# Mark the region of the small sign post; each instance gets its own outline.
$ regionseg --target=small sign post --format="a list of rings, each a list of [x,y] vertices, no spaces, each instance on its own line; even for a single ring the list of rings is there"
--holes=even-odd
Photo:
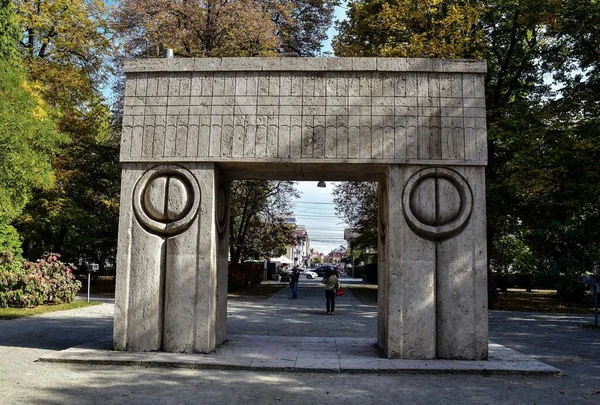
[[[99,265],[95,263],[88,263],[87,265],[88,275],[87,279],[88,283],[87,290],[87,302],[90,302],[90,298],[91,278],[91,273],[99,271]]]
[[[595,310],[595,326],[599,326],[598,301],[598,295],[600,292],[600,281],[596,275],[591,275],[589,276],[578,276],[578,282],[580,283],[587,284],[593,293],[594,304]]]

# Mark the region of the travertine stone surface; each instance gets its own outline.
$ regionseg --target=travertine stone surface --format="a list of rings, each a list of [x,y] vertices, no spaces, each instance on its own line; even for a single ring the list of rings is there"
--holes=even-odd
[[[216,302],[216,321],[215,328],[216,332],[215,343],[218,345],[226,341],[227,323],[227,302],[228,280],[228,272],[224,270],[228,268],[229,246],[229,219],[230,215],[229,204],[229,200],[230,180],[221,173],[217,173],[215,198],[216,212],[215,220],[217,231],[217,279]]]
[[[235,59],[163,59],[128,62],[121,153],[121,161],[230,161],[369,161],[394,163],[445,162],[449,164],[485,164],[487,160],[484,92],[483,83],[484,62],[364,58],[330,59],[277,58]]]
[[[389,299],[388,301],[389,290],[388,247],[387,242],[388,222],[390,218],[389,214],[388,197],[388,181],[387,176],[383,176],[378,183],[378,274],[378,294],[377,298],[378,310],[378,343],[385,352],[388,353],[388,345]]]
[[[471,189],[474,201],[467,225],[461,232],[452,237],[437,242],[436,250],[437,262],[437,285],[436,289],[437,309],[437,354],[438,358],[471,360],[486,359],[488,354],[487,263],[486,252],[485,199],[484,167],[458,167],[453,169],[465,178]]]
[[[116,350],[149,351],[162,350],[172,352],[211,352],[217,343],[217,327],[221,329],[225,327],[217,322],[217,245],[215,193],[216,172],[212,163],[189,163],[184,166],[175,165],[127,164],[123,166],[119,248],[117,262],[117,285],[114,341]],[[177,228],[174,233],[168,233],[170,223],[177,223],[183,220],[189,220]],[[165,226],[154,226],[152,219]],[[134,216],[136,201],[139,206]]]
[[[162,267],[160,255],[164,243],[162,239],[146,232],[138,224],[133,213],[133,190],[135,185],[144,172],[147,165],[139,164],[128,164],[123,167],[120,204],[120,211],[115,303],[114,348],[118,350],[144,351],[153,350],[159,350],[162,344],[162,315],[163,305],[158,296],[154,296],[155,292],[161,290],[162,274]]]
[[[481,360],[487,357],[487,301],[484,167],[487,162],[484,84],[485,62],[382,58],[207,58],[127,61],[121,159],[123,163],[114,334],[114,349],[136,351],[209,352],[226,340],[229,198],[230,181],[238,179],[379,181],[379,268],[378,343],[390,358],[419,359],[435,358]]]
[[[365,58],[361,57],[331,58],[313,58],[309,57],[291,58],[267,57],[243,58],[229,57],[227,58],[202,58],[198,59],[190,58],[150,59],[129,60],[125,62],[125,72],[155,72],[216,71],[380,71],[384,72],[407,71],[415,71],[445,73],[461,73],[465,72],[486,73],[486,66],[484,62],[473,60],[461,60],[457,59],[447,60],[427,58]]]
[[[417,166],[408,166],[392,165],[388,168],[386,200],[379,203],[387,206],[387,219],[388,227],[386,232],[385,247],[386,276],[380,282],[380,288],[387,292],[384,307],[379,306],[379,343],[390,358],[430,359],[436,357],[436,304],[435,297],[436,275],[436,242],[421,238],[411,231],[406,222],[402,206],[402,195],[406,184],[412,175],[421,168]],[[382,327],[386,332],[381,332]]]

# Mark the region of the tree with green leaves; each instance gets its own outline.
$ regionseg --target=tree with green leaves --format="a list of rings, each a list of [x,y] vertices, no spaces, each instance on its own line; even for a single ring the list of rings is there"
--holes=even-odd
[[[102,83],[107,80],[110,65],[107,63],[113,52],[108,10],[103,0],[43,0],[33,1],[15,0],[17,21],[23,34],[20,44],[21,53],[28,69],[29,78],[42,86],[43,98],[57,110],[60,118],[68,120],[68,113],[75,109],[84,107],[98,98],[98,91]]]
[[[118,206],[120,187],[120,168],[118,162],[118,147],[113,140],[112,130],[110,126],[110,115],[106,106],[98,103],[71,121],[68,134],[77,134],[77,138],[71,140],[66,151],[53,161],[60,186],[36,193],[35,199],[16,224],[26,240],[24,246],[28,257],[36,257],[48,251],[59,251],[69,261],[74,261],[80,258],[101,263],[113,261],[116,253],[116,241],[118,229]]]
[[[17,46],[16,45],[21,37],[21,34],[15,16],[14,4],[13,4],[12,0],[0,0],[0,59],[5,60],[15,60],[18,56]]]
[[[483,8],[479,0],[431,0],[425,1],[403,0],[357,0],[348,2],[347,19],[337,23],[338,33],[333,41],[333,48],[336,56],[420,57],[465,58],[474,58],[481,57],[484,37],[479,16]]]
[[[66,140],[56,130],[50,107],[41,99],[39,88],[27,80],[24,69],[19,60],[17,50],[19,31],[12,2],[1,0],[0,5],[0,52],[2,58],[0,62],[0,145],[0,252],[9,252],[18,257],[21,253],[21,241],[11,222],[21,214],[25,206],[30,200],[35,189],[49,188],[54,184],[55,178],[50,159],[58,152],[59,146]]]
[[[31,199],[35,189],[47,189],[52,187],[55,182],[54,172],[51,165],[52,157],[58,152],[60,144],[66,139],[57,132],[47,105],[42,100],[32,84],[28,82],[22,69],[18,63],[11,64],[7,61],[0,61],[0,69],[3,73],[0,77],[0,250],[9,250],[18,255],[21,249],[19,238],[10,223],[22,213],[26,205]]]
[[[20,51],[30,79],[35,85],[44,101],[49,105],[58,130],[68,139],[52,162],[56,180],[53,187],[37,191],[15,224],[24,238],[25,255],[33,259],[48,251],[60,252],[66,261],[75,261],[80,258],[94,260],[103,265],[105,258],[112,260],[116,251],[119,189],[118,138],[110,127],[111,117],[100,92],[109,71],[108,61],[113,52],[107,8],[101,0],[83,2],[72,0],[43,0],[35,2],[16,1],[16,21],[24,34],[20,42]]]
[[[231,209],[229,235],[230,254],[231,262],[236,263],[246,260],[280,256],[285,253],[285,247],[291,244],[296,230],[294,225],[285,223],[283,219],[291,210],[291,203],[292,199],[299,196],[292,181],[233,181],[231,187],[230,203]]]
[[[507,251],[501,242],[508,235],[516,235],[532,254],[539,273],[548,274],[559,283],[559,292],[568,293],[577,289],[575,281],[576,275],[593,269],[600,248],[600,236],[595,225],[599,219],[597,179],[600,175],[597,131],[590,130],[598,124],[598,40],[595,34],[600,16],[600,5],[595,1],[573,1],[551,2],[523,0],[498,2],[489,7],[484,17],[489,39],[487,58],[488,62],[487,93],[490,162],[487,170],[488,188],[488,239],[492,259],[504,257],[512,251],[514,260],[518,262],[520,249]]]
[[[573,280],[577,274],[593,268],[599,254],[600,238],[596,225],[599,218],[598,179],[600,175],[597,129],[600,103],[599,38],[600,4],[594,0],[547,1],[539,0],[460,1],[436,0],[405,3],[385,0],[363,0],[349,3],[348,21],[340,24],[340,33],[333,43],[337,56],[431,56],[447,58],[483,57],[487,60],[486,93],[489,163],[487,169],[488,256],[497,266],[530,266],[534,263],[539,274],[553,274],[554,280]],[[456,13],[465,13],[464,25],[451,28]]]
[[[377,183],[367,182],[341,182],[336,185],[333,190],[334,202],[337,214],[348,224],[358,236],[352,242],[352,251],[368,249],[377,251],[378,239],[378,204]]]

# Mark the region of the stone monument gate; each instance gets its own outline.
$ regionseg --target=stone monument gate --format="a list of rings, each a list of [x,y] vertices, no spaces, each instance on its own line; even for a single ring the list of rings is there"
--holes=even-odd
[[[485,201],[484,169],[487,161],[484,85],[485,62],[424,59],[360,58],[231,58],[134,60],[126,63],[126,90],[121,149],[122,179],[114,337],[115,350],[183,352],[209,352],[226,339],[228,243],[228,191],[232,179],[344,180],[378,181],[379,187],[379,272],[378,343],[389,357],[412,359],[487,359],[488,346]]]

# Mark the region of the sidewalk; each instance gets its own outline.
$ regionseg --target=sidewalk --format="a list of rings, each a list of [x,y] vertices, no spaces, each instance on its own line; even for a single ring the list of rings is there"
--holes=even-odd
[[[35,360],[73,347],[91,343],[112,334],[113,304],[102,305],[0,322],[0,404],[49,404],[108,405],[117,404],[140,405],[149,403],[170,405],[191,404],[215,405],[232,403],[253,404],[312,404],[321,403],[350,405],[413,404],[597,404],[600,399],[600,375],[597,368],[600,363],[600,335],[598,330],[583,329],[579,324],[592,322],[593,316],[505,312],[490,312],[490,340],[562,370],[561,376],[438,374],[399,374],[382,371],[366,373],[302,372],[287,372],[283,370],[228,370],[180,368],[126,367],[114,365],[43,363]],[[250,336],[242,339],[261,339],[249,332],[259,330],[255,324],[268,316],[260,312],[272,313],[272,302],[307,305],[309,297],[302,289],[299,301],[285,298],[290,289],[284,289],[281,296],[264,302],[263,306],[243,307],[256,302],[229,302],[230,342],[234,343],[233,329]],[[330,317],[343,325],[348,312],[360,310],[351,306],[344,308],[344,302],[340,300],[340,314]],[[319,310],[324,298],[319,296],[320,289],[315,289],[315,310]],[[375,324],[366,322],[362,333],[372,334]],[[284,330],[296,331],[291,320],[298,317],[290,317]],[[375,306],[367,306],[364,313],[376,312]],[[328,317],[314,313],[314,319],[323,320]]]
[[[228,305],[228,340],[211,354],[144,353],[118,352],[111,351],[112,343],[111,336],[73,348],[41,357],[41,361],[52,362],[95,364],[130,365],[149,367],[171,367],[205,369],[266,370],[313,372],[394,373],[410,373],[561,374],[559,370],[497,344],[490,344],[490,359],[485,361],[414,360],[388,359],[376,343],[377,327],[377,312],[375,306],[362,304],[350,293],[337,297],[335,315],[329,316],[324,313],[324,289],[313,283],[309,286],[300,288],[297,299],[292,299],[290,289],[284,289],[265,301],[252,303],[233,301]]]
[[[326,316],[324,289],[319,279],[306,281],[301,280],[297,299],[291,299],[291,288],[285,288],[267,300],[259,302],[249,302],[230,300],[228,304],[227,334],[244,335],[296,336],[305,337],[336,337],[377,338],[377,306],[361,304],[350,292],[336,298],[336,308],[334,316]],[[345,286],[345,279],[341,282]]]

